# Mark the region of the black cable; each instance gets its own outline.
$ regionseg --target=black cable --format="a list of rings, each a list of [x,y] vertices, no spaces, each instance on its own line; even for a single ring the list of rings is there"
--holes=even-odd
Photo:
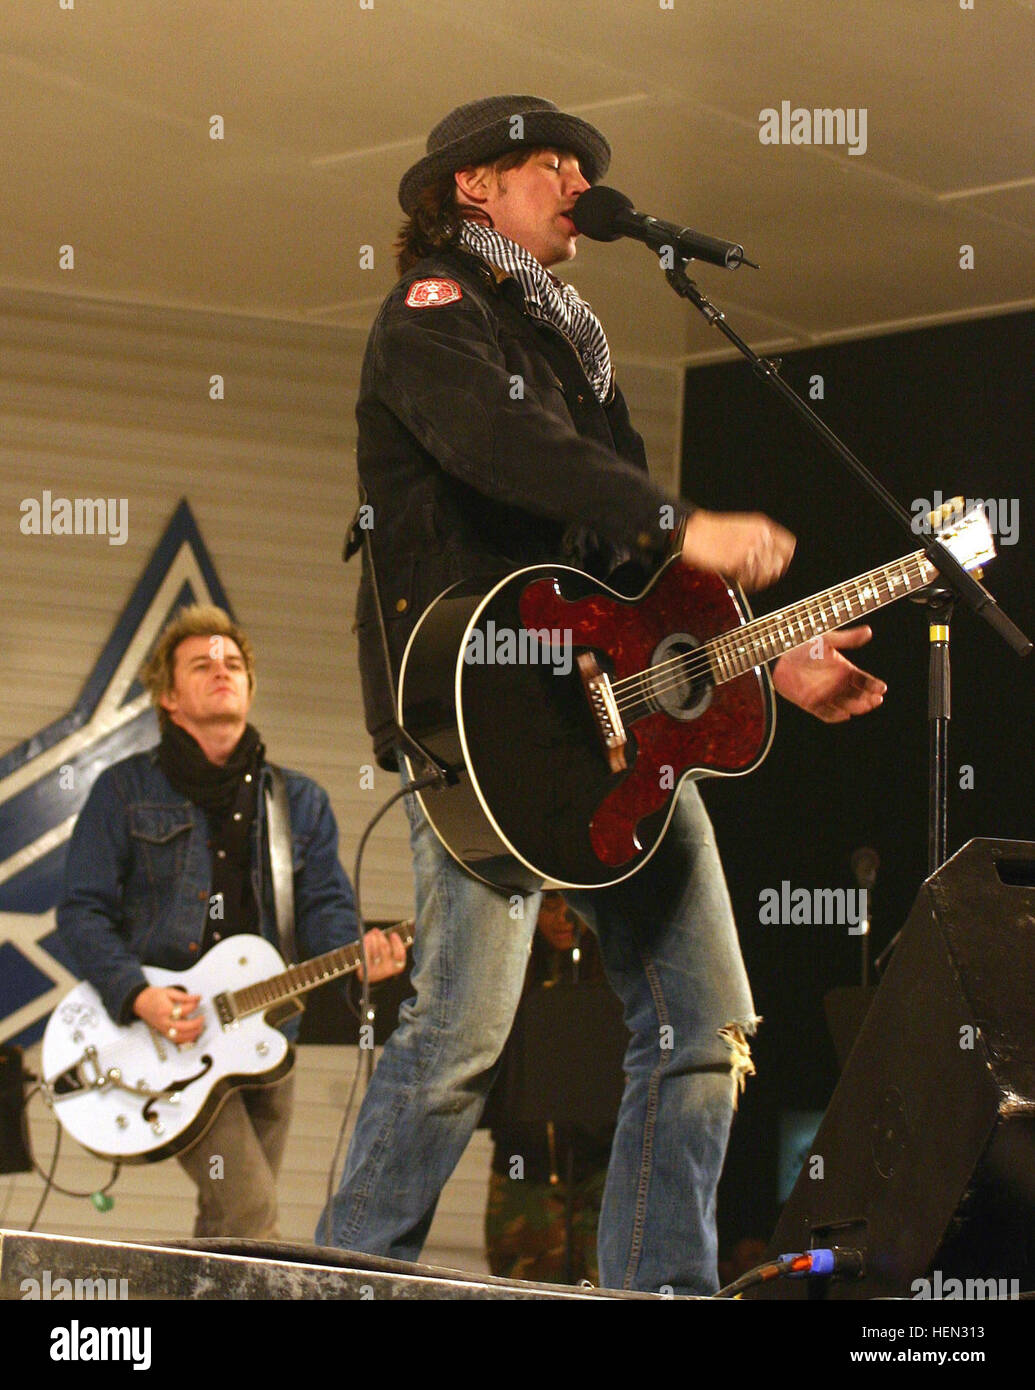
[[[441,781],[441,775],[437,771],[403,787],[392,794],[366,826],[360,839],[356,856],[353,880],[358,938],[360,946],[359,973],[362,986],[360,1033],[360,1048],[363,1049],[363,1027],[367,1024],[372,1025],[369,984],[365,950],[366,925],[361,905],[361,886],[360,881],[362,860],[366,844],[373,830],[390,808],[400,799],[410,793]],[[367,1079],[368,1083],[373,1069],[373,1038],[371,1038],[370,1056],[367,1060]]]
[[[340,1159],[345,1136],[355,1097],[362,1066],[362,1056],[358,1055],[352,1081],[328,1172],[325,1206],[325,1228],[323,1232],[323,1244],[329,1244],[331,1236],[331,1205],[333,1198],[335,1176]]]
[[[402,787],[390,796],[366,826],[360,839],[356,856],[353,881],[359,948],[359,976],[362,987],[359,1024],[360,1051],[352,1084],[339,1130],[328,1175],[324,1230],[325,1243],[329,1242],[331,1231],[331,1206],[335,1174],[339,1160],[361,1070],[364,1066],[364,1050],[368,1053],[365,1063],[368,1083],[373,1071],[374,1055],[373,1027],[374,1023],[366,961],[365,946],[366,925],[361,905],[361,865],[366,843],[375,827],[391,807],[404,796],[442,782],[442,774],[436,771]],[[364,1026],[371,1026],[371,1045],[368,1050],[363,1048]]]
[[[39,1203],[25,1230],[33,1231],[52,1190],[71,1197],[92,1199],[97,1195],[103,1195],[113,1187],[121,1172],[121,1163],[113,1163],[111,1176],[105,1186],[87,1191],[79,1191],[65,1188],[53,1181],[60,1153],[63,1130],[55,1115],[57,1135],[49,1173],[45,1172],[37,1161],[31,1140],[28,1122],[28,1106],[34,1096],[42,1091],[42,1086],[38,1084],[26,1094],[20,1113],[20,1125],[24,1145],[34,1169],[44,1181],[44,1190]]]
[[[749,1288],[778,1279],[807,1277],[814,1278],[857,1278],[862,1276],[865,1268],[864,1252],[838,1247],[816,1249],[806,1252],[782,1255],[773,1260],[753,1268],[712,1296],[717,1299],[733,1298]]]

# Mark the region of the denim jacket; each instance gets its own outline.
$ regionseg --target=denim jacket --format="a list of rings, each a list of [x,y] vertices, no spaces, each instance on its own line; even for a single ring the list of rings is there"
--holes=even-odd
[[[117,1021],[130,994],[146,981],[141,964],[182,971],[198,962],[206,922],[212,873],[208,820],[203,810],[173,790],[159,764],[156,747],[115,764],[99,775],[78,818],[67,853],[63,899],[57,911],[57,926],[83,977],[97,989],[110,1016]],[[338,858],[338,831],[326,792],[308,777],[285,769],[293,848],[295,926],[298,954],[301,961],[357,939],[353,892]],[[279,947],[268,852],[265,789],[272,777],[264,766],[252,836],[252,883],[259,909],[261,933]]]

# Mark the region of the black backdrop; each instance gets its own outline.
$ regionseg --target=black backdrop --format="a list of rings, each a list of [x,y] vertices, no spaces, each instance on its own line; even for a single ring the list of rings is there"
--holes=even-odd
[[[753,1046],[758,1070],[741,1103],[720,1198],[720,1232],[725,1249],[745,1235],[769,1236],[777,1214],[777,1155],[781,1112],[823,1109],[837,1080],[836,1062],[823,1019],[822,998],[829,988],[859,980],[859,940],[841,926],[761,926],[758,895],[767,888],[852,888],[849,855],[861,844],[877,849],[881,865],[873,899],[875,956],[904,922],[926,870],[928,640],[923,608],[902,600],[873,616],[874,638],[857,659],[890,685],[882,710],[846,725],[826,726],[780,701],[775,744],[764,766],[748,779],[712,780],[702,788],[716,827],[762,1026]],[[823,399],[809,402],[912,514],[914,499],[956,496],[1007,501],[1020,532],[986,570],[985,583],[1028,636],[1035,634],[1035,484],[1033,480],[1035,315],[1025,313],[858,341],[788,355],[781,373],[807,399],[813,376],[823,377]],[[792,529],[799,541],[792,567],[779,585],[753,599],[755,613],[769,611],[917,549],[742,361],[687,371],[681,491],[712,510],[762,510]],[[1035,840],[1033,804],[1035,658],[1018,659],[967,609],[958,609],[952,629],[953,713],[949,739],[949,851],[978,834]]]

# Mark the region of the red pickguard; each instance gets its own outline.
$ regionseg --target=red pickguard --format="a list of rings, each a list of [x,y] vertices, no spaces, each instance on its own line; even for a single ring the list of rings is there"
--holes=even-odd
[[[757,676],[752,671],[713,689],[710,705],[693,721],[683,721],[660,711],[647,714],[625,729],[637,747],[635,763],[600,803],[590,825],[590,838],[595,853],[603,864],[621,867],[642,850],[636,829],[644,817],[661,809],[672,796],[682,774],[691,769],[727,773],[747,771],[762,755],[769,736],[767,706]],[[602,592],[570,602],[561,597],[557,579],[535,580],[523,590],[519,606],[522,623],[530,629],[555,628],[571,631],[573,645],[604,651],[613,665],[612,682],[647,670],[657,645],[672,633],[690,632],[700,643],[742,626],[745,616],[720,577],[671,562],[654,586],[637,601],[625,601]],[[672,768],[672,776],[663,775],[664,768]]]

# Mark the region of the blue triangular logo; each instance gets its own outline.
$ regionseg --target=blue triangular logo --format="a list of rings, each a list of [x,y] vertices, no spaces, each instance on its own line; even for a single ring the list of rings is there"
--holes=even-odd
[[[154,745],[158,736],[156,717],[139,678],[139,671],[173,612],[184,603],[210,602],[232,611],[186,500],[180,502],[72,710],[0,758],[0,1042],[31,1043],[40,1037],[51,1009],[76,981],[55,931],[54,913],[61,894],[66,850],[74,822],[98,774],[112,763]]]

